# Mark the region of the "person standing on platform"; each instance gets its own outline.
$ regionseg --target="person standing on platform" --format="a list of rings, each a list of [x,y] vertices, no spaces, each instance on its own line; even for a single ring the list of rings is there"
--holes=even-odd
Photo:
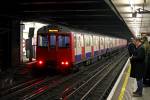
[[[141,39],[136,39],[136,48],[135,53],[130,59],[132,63],[133,61],[135,69],[134,72],[134,76],[131,76],[135,78],[136,78],[137,84],[137,89],[134,93],[133,91],[133,96],[140,97],[142,96],[143,86],[143,79],[144,75],[145,71],[144,73],[145,69],[145,50],[143,44],[142,46],[142,42]]]
[[[130,58],[132,56],[133,56],[136,48],[135,43],[135,39],[133,38],[132,37],[128,45],[128,50]]]
[[[132,57],[135,53],[136,47],[135,43],[135,39],[133,38],[131,38],[130,43],[129,41],[128,48],[129,56]],[[130,77],[134,77],[135,76],[134,73],[135,69],[134,62],[133,63],[130,59],[131,66],[131,70]]]
[[[149,64],[150,51],[150,47],[147,37],[143,37],[142,40],[145,51],[145,74],[143,79],[143,83],[146,84],[147,84],[146,80],[148,79],[146,78],[150,78],[149,75],[149,70],[150,70],[149,66],[148,62]]]

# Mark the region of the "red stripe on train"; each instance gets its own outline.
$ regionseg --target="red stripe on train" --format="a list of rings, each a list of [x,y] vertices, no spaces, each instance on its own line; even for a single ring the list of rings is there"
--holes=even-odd
[[[85,49],[86,48],[82,47],[82,59],[85,59]]]

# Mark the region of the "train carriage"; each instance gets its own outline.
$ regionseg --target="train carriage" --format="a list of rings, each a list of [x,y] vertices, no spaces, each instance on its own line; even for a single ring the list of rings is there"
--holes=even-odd
[[[93,38],[93,46],[94,56],[93,54],[94,57],[100,54],[99,52],[100,50],[99,43],[100,39],[99,41],[99,36],[98,35],[94,35]]]
[[[105,53],[105,37],[101,35],[100,38],[100,53],[101,55]]]
[[[75,60],[73,56],[74,56],[74,47],[73,40],[74,38],[70,32],[67,28],[63,30],[64,29],[59,29],[60,30],[58,33],[58,29],[54,29],[50,29],[46,27],[44,27],[39,30],[38,29],[37,38],[37,44],[36,61],[37,59],[36,67],[38,68],[42,68],[46,66],[53,68],[56,68],[61,70],[64,69],[68,68],[68,66],[73,66],[71,65]]]
[[[114,38],[102,35],[97,35],[87,32],[75,30],[70,28],[59,25],[51,26],[53,25],[49,26],[46,26],[39,29],[37,35],[37,45],[36,58],[37,62],[36,63],[36,67],[40,69],[41,68],[48,67],[57,69],[61,71],[65,71],[66,69],[70,69],[79,64],[86,62],[88,62],[95,58],[99,58],[99,57],[107,52],[111,52],[113,49],[111,48],[119,48],[119,46],[121,46],[120,40],[122,39]]]

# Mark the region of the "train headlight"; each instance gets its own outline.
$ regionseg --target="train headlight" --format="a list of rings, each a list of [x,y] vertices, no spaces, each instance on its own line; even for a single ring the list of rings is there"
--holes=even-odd
[[[69,62],[67,61],[62,61],[61,64],[62,65],[68,66],[69,64]]]
[[[42,65],[43,63],[42,59],[41,61],[40,59],[38,62],[39,65]]]
[[[64,65],[65,64],[62,60],[61,64]]]
[[[66,60],[65,65],[68,65],[70,63],[67,61]]]

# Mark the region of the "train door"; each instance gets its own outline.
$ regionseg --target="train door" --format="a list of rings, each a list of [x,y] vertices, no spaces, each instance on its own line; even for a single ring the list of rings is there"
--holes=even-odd
[[[105,47],[104,42],[104,37],[102,36],[100,36],[100,50],[102,55],[104,52],[104,47],[105,49],[104,45]]]
[[[37,54],[36,59],[39,60],[46,60],[46,62],[51,62],[56,61],[57,57],[56,48],[56,35],[53,33],[49,34],[51,35],[45,34],[38,34],[37,39],[37,50],[36,54],[37,52],[36,56]]]
[[[92,36],[90,35],[86,35],[88,34],[84,35],[85,37],[85,55],[86,59],[87,59],[91,58],[92,54],[92,49],[91,51],[92,43]]]
[[[48,50],[49,54],[48,52],[49,56],[53,57],[50,59],[53,59],[55,62],[57,58],[57,49],[56,38],[56,34],[55,33],[51,33],[48,37],[49,43],[48,41],[49,47],[48,45]]]
[[[85,35],[81,34],[81,39],[80,37],[81,41],[81,47],[82,51],[81,49],[82,55],[82,59],[85,59],[85,45],[84,40],[84,36]]]
[[[97,36],[93,36],[93,42],[94,52],[94,56],[97,56],[99,53],[99,37]]]
[[[104,54],[106,50],[105,51],[106,47],[106,41],[105,43],[106,39],[106,38],[107,37],[103,36],[103,54]]]
[[[70,65],[72,61],[72,57],[71,53],[72,55],[71,46],[71,34],[69,33],[61,33],[63,34],[59,33],[57,36],[57,46],[56,50],[57,56],[57,62],[59,69],[64,69],[64,66],[66,68],[72,65]],[[60,65],[62,66],[59,66]]]
[[[75,36],[75,61],[77,62],[81,61],[84,57],[85,56],[84,53],[85,51],[83,45],[83,35],[78,33],[76,33]]]

